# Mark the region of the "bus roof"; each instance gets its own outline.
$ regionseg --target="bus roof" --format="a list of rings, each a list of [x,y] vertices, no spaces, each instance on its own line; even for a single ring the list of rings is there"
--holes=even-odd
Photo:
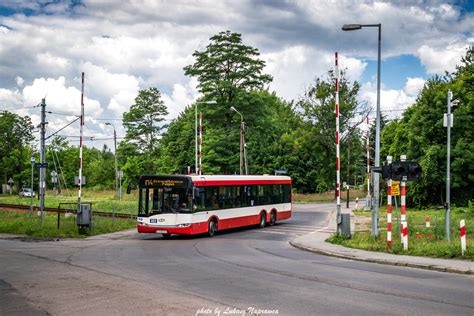
[[[291,184],[291,178],[287,176],[260,175],[259,175],[191,175],[192,182],[198,186],[228,185],[263,184]]]
[[[287,176],[261,175],[145,175],[139,178],[140,187],[169,186],[167,185],[176,186],[188,186],[191,182],[196,186],[240,185],[274,184],[291,184],[291,178]]]

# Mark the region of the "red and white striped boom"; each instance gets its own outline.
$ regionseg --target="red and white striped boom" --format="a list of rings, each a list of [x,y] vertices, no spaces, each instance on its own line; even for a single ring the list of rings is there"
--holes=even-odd
[[[83,137],[84,115],[84,72],[82,72],[82,76],[81,97],[81,106],[80,127],[80,138],[79,159],[79,167],[78,188],[78,204],[80,208],[81,200],[82,176],[83,158]]]
[[[337,228],[338,226],[337,232],[340,233],[340,228],[341,226],[339,222],[341,217],[340,191],[340,152],[339,129],[339,77],[338,56],[338,52],[335,52],[335,76],[336,80],[335,85],[335,106],[336,128],[335,136],[336,150],[336,189],[337,211],[337,223],[338,221]]]

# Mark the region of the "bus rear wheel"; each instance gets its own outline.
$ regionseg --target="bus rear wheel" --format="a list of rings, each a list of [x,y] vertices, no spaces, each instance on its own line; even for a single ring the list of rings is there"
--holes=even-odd
[[[270,215],[270,217],[269,226],[273,226],[276,222],[276,212],[274,211],[272,211]]]
[[[264,228],[266,224],[266,216],[265,212],[262,212],[260,216],[260,220],[259,225],[260,228]]]
[[[209,237],[213,237],[217,231],[217,221],[214,219],[210,221],[208,225],[208,233]]]

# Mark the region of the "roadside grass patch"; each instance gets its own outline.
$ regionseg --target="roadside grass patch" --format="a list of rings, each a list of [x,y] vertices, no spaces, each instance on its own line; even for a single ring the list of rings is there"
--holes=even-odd
[[[96,235],[113,232],[136,227],[136,222],[125,219],[115,218],[115,219],[96,216],[92,217],[95,225],[89,234],[79,234],[74,217],[67,218],[61,213],[60,226],[60,230],[57,229],[57,214],[51,214],[45,213],[43,217],[43,226],[39,227],[39,217],[35,215],[31,222],[29,213],[20,213],[0,210],[0,233],[24,235],[37,238],[84,238]]]
[[[445,210],[407,210],[408,228],[408,251],[403,250],[403,246],[400,241],[400,237],[399,222],[394,211],[392,221],[392,249],[388,253],[407,255],[422,256],[440,258],[450,258],[474,260],[474,210],[469,208],[463,208],[455,207],[451,209],[451,242],[447,241],[445,235]],[[327,241],[335,244],[339,244],[347,247],[372,251],[383,252],[387,252],[386,243],[387,224],[386,221],[386,208],[381,208],[379,214],[379,236],[375,238],[371,236],[370,228],[367,230],[354,232],[351,239],[346,239],[336,235],[330,236]],[[464,256],[461,255],[459,221],[464,218],[466,222],[467,250]],[[365,211],[354,211],[356,217],[370,217],[372,213]],[[426,216],[430,216],[430,227],[426,228],[425,221]]]
[[[330,191],[322,193],[309,193],[311,194],[297,193],[298,192],[293,193],[293,203],[307,203],[322,202],[326,202],[335,201],[335,196],[334,191]],[[350,189],[350,195],[349,200],[355,200],[356,197],[361,197],[366,195],[362,190]],[[345,191],[341,191],[341,200],[345,201],[346,197]]]
[[[111,190],[96,191],[90,190],[85,190],[81,200],[83,203],[92,202],[92,211],[99,211],[112,213],[113,212],[123,214],[132,214],[136,215],[138,208],[138,195],[135,191],[133,194],[123,194],[123,197],[121,201],[116,198],[116,193]],[[46,191],[45,207],[57,208],[60,203],[73,203],[77,202],[77,196],[73,195],[69,196],[65,195],[57,195],[55,198],[52,191]],[[30,198],[26,197],[20,197],[17,195],[0,195],[0,203],[30,206]],[[39,206],[38,196],[33,197],[33,206]]]

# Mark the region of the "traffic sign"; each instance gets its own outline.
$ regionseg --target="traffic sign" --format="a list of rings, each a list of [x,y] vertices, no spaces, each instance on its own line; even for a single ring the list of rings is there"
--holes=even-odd
[[[10,186],[14,184],[14,182],[12,178],[10,177],[8,181],[7,182]]]
[[[392,184],[391,193],[392,196],[400,196],[400,185],[399,187],[400,181],[398,181],[392,180]]]
[[[42,168],[48,168],[48,163],[35,163],[35,168],[41,169]]]
[[[83,176],[81,178],[81,185],[86,185],[86,178],[87,177]],[[76,176],[74,178],[75,185],[78,185],[79,183],[79,178],[80,177]]]

